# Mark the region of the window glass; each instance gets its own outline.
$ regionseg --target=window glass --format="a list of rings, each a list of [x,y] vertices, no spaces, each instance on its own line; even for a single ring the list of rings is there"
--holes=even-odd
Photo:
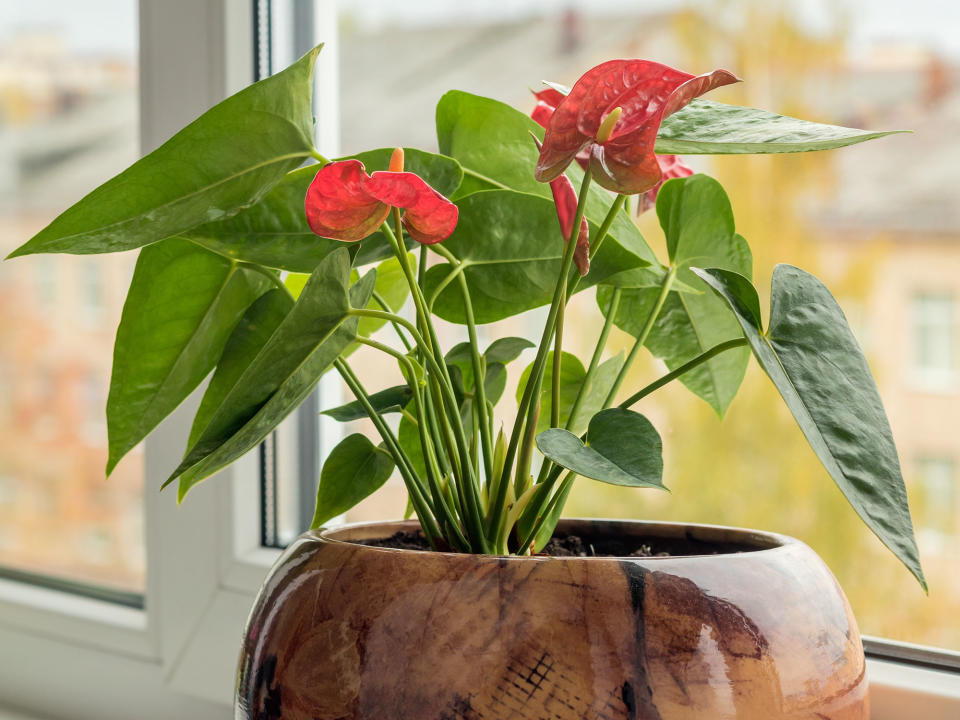
[[[0,263],[0,497],[0,573],[13,570],[138,593],[144,588],[143,493],[142,453],[135,449],[107,481],[103,475],[108,451],[104,413],[112,359],[112,344],[136,254],[96,256],[38,255]],[[134,161],[138,155],[137,42],[136,3],[132,0],[98,0],[83,3],[2,1],[0,8],[0,251],[5,256],[87,192]]]

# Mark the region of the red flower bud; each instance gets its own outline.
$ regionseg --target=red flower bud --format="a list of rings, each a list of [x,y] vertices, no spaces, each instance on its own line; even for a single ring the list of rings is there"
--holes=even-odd
[[[566,243],[570,239],[576,213],[578,198],[572,183],[566,175],[562,174],[550,182],[562,233]],[[589,272],[590,262],[589,228],[585,216],[581,221],[574,254],[574,261],[581,276],[585,276]]]

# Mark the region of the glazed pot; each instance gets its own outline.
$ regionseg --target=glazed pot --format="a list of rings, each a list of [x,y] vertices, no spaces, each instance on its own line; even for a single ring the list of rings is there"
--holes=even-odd
[[[284,552],[262,587],[247,626],[240,661],[235,717],[244,720],[663,720],[709,719],[778,720],[867,720],[868,705],[865,663],[858,628],[839,585],[819,557],[803,543],[785,536],[724,527],[659,523],[565,520],[558,534],[577,534],[601,553],[614,539],[670,552],[670,557],[506,557],[424,552],[365,546],[351,541],[384,537],[418,527],[413,523],[366,524],[304,534]]]

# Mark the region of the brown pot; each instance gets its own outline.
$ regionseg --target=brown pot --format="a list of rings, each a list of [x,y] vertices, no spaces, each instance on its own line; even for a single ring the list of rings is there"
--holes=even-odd
[[[304,534],[286,550],[266,580],[248,622],[240,660],[235,718],[246,720],[622,720],[626,719],[867,720],[868,704],[864,657],[856,623],[839,585],[819,557],[806,545],[790,537],[731,528],[660,523],[566,520],[559,532],[577,534],[600,550],[613,538],[669,550],[674,557],[523,558],[422,552],[369,547],[349,541],[385,537],[414,523],[367,524]]]

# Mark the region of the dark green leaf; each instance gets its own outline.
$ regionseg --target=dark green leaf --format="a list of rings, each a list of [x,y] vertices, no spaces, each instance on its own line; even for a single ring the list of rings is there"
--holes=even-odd
[[[441,152],[457,159],[464,168],[465,178],[456,196],[460,198],[472,192],[493,189],[511,189],[535,194],[548,199],[553,197],[549,185],[535,181],[534,170],[539,153],[530,135],[532,133],[542,140],[544,130],[527,116],[513,107],[492,99],[458,91],[450,91],[441,98],[436,108],[436,121],[439,147]],[[614,220],[606,244],[614,244],[643,259],[645,265],[657,265],[656,258],[627,213],[620,213]],[[586,210],[587,219],[599,227],[613,202],[613,196],[600,188],[592,187],[589,195]],[[580,187],[583,173],[575,163],[567,172],[576,188]]]
[[[472,194],[459,200],[459,225],[443,245],[466,265],[463,272],[469,286],[475,316],[477,323],[489,323],[550,303],[558,279],[564,243],[553,202],[530,194],[503,190]],[[610,275],[646,264],[642,257],[608,240],[594,258],[590,272],[579,285],[579,289],[586,288]],[[460,287],[453,281],[442,291],[433,307],[437,315],[452,322],[465,323]],[[429,269],[425,283],[428,299],[450,271],[450,265],[443,263]]]
[[[496,362],[507,364],[518,358],[524,350],[536,347],[534,343],[524,338],[514,337],[506,337],[495,340],[485,351],[484,354],[488,362]]]
[[[777,265],[773,274],[769,329],[763,334],[759,324],[759,304],[755,290],[745,278],[724,270],[715,269],[696,271],[732,308],[757,359],[779,391],[820,460],[858,514],[926,588],[917,548],[898,456],[883,406],[866,360],[847,323],[844,314],[826,287],[812,275],[790,265]]]
[[[152,430],[189,395],[212,369],[230,334],[247,307],[271,285],[261,274],[239,268],[236,264],[178,238],[171,238],[146,248],[140,253],[125,304],[114,348],[114,362],[107,408],[109,443],[108,476],[122,457]]]
[[[639,289],[660,288],[665,274],[662,268],[643,267],[616,273],[606,278],[599,284],[624,289]],[[703,294],[703,290],[674,279],[671,287],[672,291],[696,294]]]
[[[368,399],[373,407],[381,414],[400,412],[412,399],[412,391],[408,385],[399,385],[369,395]],[[321,413],[327,415],[340,422],[348,422],[368,417],[367,413],[361,403],[357,400],[332,409],[326,410]]]
[[[86,254],[129,250],[176,235],[205,222],[225,218],[254,203],[289,172],[300,165],[313,152],[312,77],[319,46],[284,71],[260,81],[217,104],[154,151],[80,200],[11,256],[43,252]]]
[[[227,395],[235,386],[241,376],[286,317],[294,303],[287,294],[277,288],[265,294],[249,307],[231,334],[217,363],[216,370],[205,392],[194,418],[188,443],[192,448]]]
[[[395,466],[389,453],[374,446],[363,434],[352,434],[343,439],[331,452],[324,463],[320,476],[314,517],[310,528],[318,528],[331,519],[345,512],[380,488],[389,478]]]
[[[716,267],[732,270],[749,277],[752,271],[752,257],[747,243],[735,230],[733,214],[728,198],[719,183],[710,177],[700,174],[668,181],[661,189],[657,201],[657,213],[666,237],[669,256],[680,283],[699,292],[670,292],[645,343],[646,347],[673,370],[719,343],[742,336],[739,325],[723,301],[712,293],[704,293],[705,285],[689,270],[692,265]],[[680,380],[693,392],[709,403],[719,415],[723,415],[741,384],[749,359],[749,350],[744,347],[722,353],[681,376]],[[638,337],[659,295],[659,287],[623,290],[615,322],[621,329]],[[605,313],[609,305],[612,290],[603,286],[598,292],[598,303]]]
[[[697,99],[664,120],[659,131],[655,149],[659,154],[756,154],[804,152],[839,148],[903,131],[873,132],[807,121],[753,108],[730,105],[702,99]]]
[[[551,428],[539,434],[536,439],[538,448],[550,460],[582,476],[616,485],[636,487],[662,487],[662,443],[659,435],[651,423],[643,416],[633,411],[613,407],[599,413],[590,421],[586,445],[575,434],[560,428]]]
[[[197,433],[195,442],[168,481],[180,477],[180,498],[184,496],[191,486],[233,461],[263,440],[310,392],[323,373],[336,358],[356,338],[357,318],[348,316],[349,307],[367,304],[375,279],[372,273],[348,291],[350,266],[347,250],[339,249],[323,260],[313,273],[297,302],[260,350],[244,369],[211,416],[205,427]]]

